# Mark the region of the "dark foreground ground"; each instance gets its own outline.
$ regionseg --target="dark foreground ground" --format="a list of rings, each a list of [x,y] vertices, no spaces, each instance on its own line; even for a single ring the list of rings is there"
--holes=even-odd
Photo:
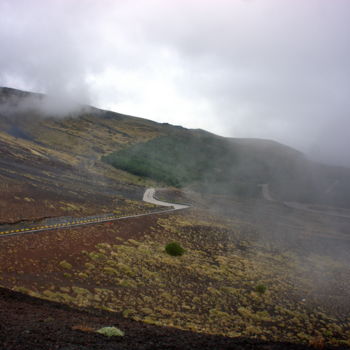
[[[73,309],[63,305],[34,298],[26,295],[0,288],[0,349],[10,350],[15,349],[43,349],[47,350],[54,349],[66,350],[89,349],[114,349],[182,349],[262,349],[267,350],[274,349],[316,349],[312,347],[285,343],[271,343],[238,338],[234,339],[220,336],[215,336],[184,331],[173,328],[159,327],[134,321],[109,312],[93,310],[88,311]],[[116,326],[125,332],[125,336],[109,338],[91,331],[104,326]],[[324,349],[334,349],[330,347],[317,347]],[[346,349],[344,346],[336,349]]]

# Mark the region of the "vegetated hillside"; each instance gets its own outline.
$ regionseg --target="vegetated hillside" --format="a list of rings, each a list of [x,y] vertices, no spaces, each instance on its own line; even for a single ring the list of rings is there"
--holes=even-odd
[[[90,309],[94,308],[123,313],[124,317],[150,324],[178,328],[202,333],[254,339],[268,342],[261,348],[268,349],[275,342],[293,342],[296,348],[302,344],[319,344],[320,348],[333,348],[329,345],[350,346],[350,311],[349,220],[327,219],[322,216],[291,210],[276,203],[260,200],[222,201],[222,196],[212,196],[208,200],[211,207],[203,210],[196,207],[174,213],[146,216],[88,226],[44,232],[37,234],[3,238],[0,247],[0,260],[1,286],[44,299]],[[95,329],[112,324],[126,332],[126,340],[140,329],[136,324],[125,329],[126,322],[106,320],[100,325],[82,318],[78,324],[67,322],[65,328],[79,325]],[[184,255],[175,257],[165,253],[165,246],[171,242],[179,242],[185,250]],[[38,318],[34,315],[31,321],[32,339],[38,336],[38,323],[46,328],[45,318]],[[55,313],[50,315],[52,324],[61,323],[63,317]],[[139,342],[147,344],[152,341],[145,335]],[[7,324],[3,327],[12,333],[10,338],[17,339]],[[69,333],[64,332],[62,337],[69,338]],[[45,337],[37,342],[43,344]],[[248,345],[245,349],[256,349]],[[336,228],[341,223],[342,229]]]
[[[0,221],[7,222],[50,216],[95,214],[102,211],[109,211],[115,207],[115,197],[120,196],[130,199],[141,199],[144,188],[148,183],[128,173],[114,169],[99,160],[101,155],[121,147],[126,144],[150,139],[159,134],[162,126],[149,121],[87,107],[78,107],[76,111],[62,117],[51,111],[50,101],[46,101],[43,95],[29,93],[7,88],[0,88],[0,186],[2,194],[0,202]]]
[[[145,142],[136,144],[103,157],[101,159],[117,168],[125,170],[139,176],[144,176],[178,187],[188,186],[197,191],[211,193],[249,197],[260,195],[259,184],[266,183],[270,184],[276,196],[284,200],[304,201],[330,205],[350,206],[350,170],[342,168],[337,168],[314,163],[308,160],[298,151],[273,141],[249,139],[232,139],[220,137],[212,134],[200,131],[184,130],[180,132],[172,132]]]
[[[141,198],[142,187],[155,182],[181,187],[185,186],[201,192],[252,197],[260,195],[259,183],[269,183],[274,195],[281,200],[301,201],[346,207],[350,207],[350,170],[316,164],[308,160],[298,151],[273,141],[253,139],[233,139],[221,137],[202,130],[191,130],[85,106],[76,106],[63,116],[58,114],[57,105],[44,95],[25,92],[7,88],[0,88],[0,175],[3,187],[20,188],[23,194],[23,184],[32,186],[37,191],[48,191],[60,195],[70,193],[74,201],[78,199],[86,203],[93,193],[106,198],[116,194]]]
[[[171,348],[173,350],[217,349],[226,350],[232,349],[239,350],[253,349],[270,350],[313,350],[312,346],[282,342],[271,342],[246,338],[232,338],[215,335],[203,334],[181,330],[171,327],[162,327],[135,321],[129,318],[125,318],[118,314],[105,311],[89,310],[89,312],[70,308],[64,305],[42,300],[4,289],[0,288],[0,305],[2,309],[7,309],[8,313],[0,315],[1,324],[0,335],[0,343],[5,350],[27,350],[68,349],[81,350],[92,349],[96,350],[119,349],[146,350],[162,350]],[[106,337],[96,331],[107,324],[117,325],[126,334],[122,337]],[[324,346],[323,350],[334,349],[330,346]],[[337,350],[346,350],[344,345]]]

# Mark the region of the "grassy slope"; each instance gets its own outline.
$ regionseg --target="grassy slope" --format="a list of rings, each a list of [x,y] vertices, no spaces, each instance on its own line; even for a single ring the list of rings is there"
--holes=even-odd
[[[330,344],[347,344],[350,332],[349,301],[349,269],[347,264],[334,258],[287,249],[283,252],[272,248],[275,241],[259,234],[260,224],[254,224],[235,217],[225,218],[216,216],[210,211],[197,210],[175,215],[143,218],[94,227],[58,231],[57,235],[48,234],[4,242],[0,250],[1,272],[5,286],[43,298],[82,307],[91,307],[120,312],[125,316],[151,324],[164,325],[207,333],[222,334],[233,337],[242,336],[274,341],[281,340],[307,344],[318,337]],[[178,240],[187,251],[182,257],[171,257],[164,252],[165,243]],[[306,232],[296,239],[302,246],[314,233]],[[264,284],[268,288],[264,294],[256,293],[256,286]],[[317,225],[311,216],[306,222],[310,225]],[[7,261],[16,259],[16,269]],[[327,273],[328,283],[321,278]]]

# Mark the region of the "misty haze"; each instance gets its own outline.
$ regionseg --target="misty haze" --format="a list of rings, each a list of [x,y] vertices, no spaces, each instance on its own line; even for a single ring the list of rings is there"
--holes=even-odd
[[[138,1],[0,0],[0,309],[0,348],[8,349],[350,349],[350,165],[349,150],[350,4],[344,0],[276,1],[144,0]]]

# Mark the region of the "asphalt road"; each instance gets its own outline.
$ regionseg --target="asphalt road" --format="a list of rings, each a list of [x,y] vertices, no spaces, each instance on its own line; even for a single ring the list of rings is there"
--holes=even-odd
[[[155,188],[150,188],[145,191],[143,198],[143,201],[165,207],[170,207],[170,209],[164,209],[147,213],[125,216],[120,217],[114,214],[109,214],[97,215],[79,218],[63,217],[55,218],[44,224],[34,224],[30,226],[26,225],[20,226],[16,225],[16,229],[9,229],[7,224],[5,229],[0,227],[0,238],[17,235],[33,233],[43,231],[65,228],[101,223],[138,217],[151,215],[185,209],[190,207],[188,205],[172,204],[174,203],[163,202],[154,198],[155,192]]]
[[[173,207],[175,211],[176,210],[185,209],[189,207],[188,205],[180,204],[169,203],[167,202],[161,201],[155,198],[155,190],[154,188],[150,188],[146,190],[143,197],[143,201],[157,205],[159,205],[169,207]]]

